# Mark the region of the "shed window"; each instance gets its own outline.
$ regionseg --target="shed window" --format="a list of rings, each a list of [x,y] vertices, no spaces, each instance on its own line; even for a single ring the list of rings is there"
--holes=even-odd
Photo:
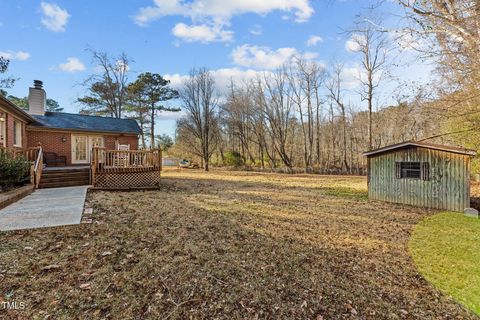
[[[429,162],[396,162],[396,178],[403,179],[407,178],[414,179],[429,180]]]
[[[401,178],[411,178],[420,179],[421,173],[421,163],[419,162],[402,162],[400,163],[401,169]]]

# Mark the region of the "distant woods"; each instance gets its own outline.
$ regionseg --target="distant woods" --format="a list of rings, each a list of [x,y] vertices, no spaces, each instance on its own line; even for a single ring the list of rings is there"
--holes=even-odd
[[[365,169],[365,161],[362,152],[370,148],[369,130],[372,130],[372,142],[374,147],[430,134],[419,120],[421,113],[415,102],[403,103],[374,112],[372,126],[368,125],[370,116],[368,111],[356,111],[353,105],[345,98],[348,89],[342,75],[346,68],[340,64],[333,65],[330,70],[318,63],[298,57],[273,72],[267,72],[255,79],[247,82],[237,82],[232,79],[228,91],[223,95],[219,95],[212,74],[206,69],[193,70],[180,93],[182,108],[186,115],[177,124],[177,135],[173,151],[180,156],[199,159],[207,170],[209,162],[215,165],[225,165],[230,163],[251,168],[311,172],[363,174]],[[239,158],[231,162],[232,154]]]
[[[465,146],[478,150],[480,144],[480,2],[467,0],[451,1],[399,1],[404,14],[401,20],[404,25],[394,30],[384,27],[377,15],[379,8],[372,8],[365,14],[359,14],[345,33],[350,37],[349,50],[355,54],[358,67],[355,77],[359,85],[352,89],[345,75],[352,71],[344,64],[333,61],[324,65],[296,57],[273,72],[265,72],[254,80],[241,82],[232,79],[228,92],[222,95],[208,112],[191,112],[189,108],[185,109],[187,115],[198,115],[178,122],[177,142],[173,148],[177,153],[220,165],[233,163],[251,168],[330,173],[363,173],[366,167],[362,151],[408,140],[417,140]],[[414,82],[403,83],[393,76],[400,57],[407,55],[416,57],[415,63],[434,62],[436,67],[434,80],[425,87]],[[390,105],[382,105],[381,99],[390,96]],[[202,71],[202,76],[212,77],[208,71]],[[208,121],[207,146],[205,125]]]

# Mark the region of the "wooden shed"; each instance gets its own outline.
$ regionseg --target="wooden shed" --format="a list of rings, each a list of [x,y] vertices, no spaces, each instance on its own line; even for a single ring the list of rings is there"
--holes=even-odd
[[[471,157],[476,155],[475,151],[462,148],[411,141],[401,143],[370,151],[364,153],[368,161],[368,189],[369,199],[406,204],[416,206],[462,212],[466,208],[470,207],[470,163]]]

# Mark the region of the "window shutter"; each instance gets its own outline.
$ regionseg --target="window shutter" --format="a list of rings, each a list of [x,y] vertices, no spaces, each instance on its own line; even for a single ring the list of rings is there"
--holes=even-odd
[[[430,177],[430,173],[429,164],[428,162],[422,162],[421,167],[421,179],[425,181],[428,181]]]
[[[401,163],[399,162],[395,162],[395,177],[398,179],[402,178],[401,177]]]

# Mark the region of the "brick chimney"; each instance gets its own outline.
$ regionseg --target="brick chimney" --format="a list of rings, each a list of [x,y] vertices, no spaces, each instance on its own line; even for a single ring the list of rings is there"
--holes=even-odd
[[[29,114],[36,115],[44,115],[46,107],[46,93],[43,87],[43,82],[39,80],[34,80],[34,86],[29,88],[29,94],[28,98],[29,108]]]

